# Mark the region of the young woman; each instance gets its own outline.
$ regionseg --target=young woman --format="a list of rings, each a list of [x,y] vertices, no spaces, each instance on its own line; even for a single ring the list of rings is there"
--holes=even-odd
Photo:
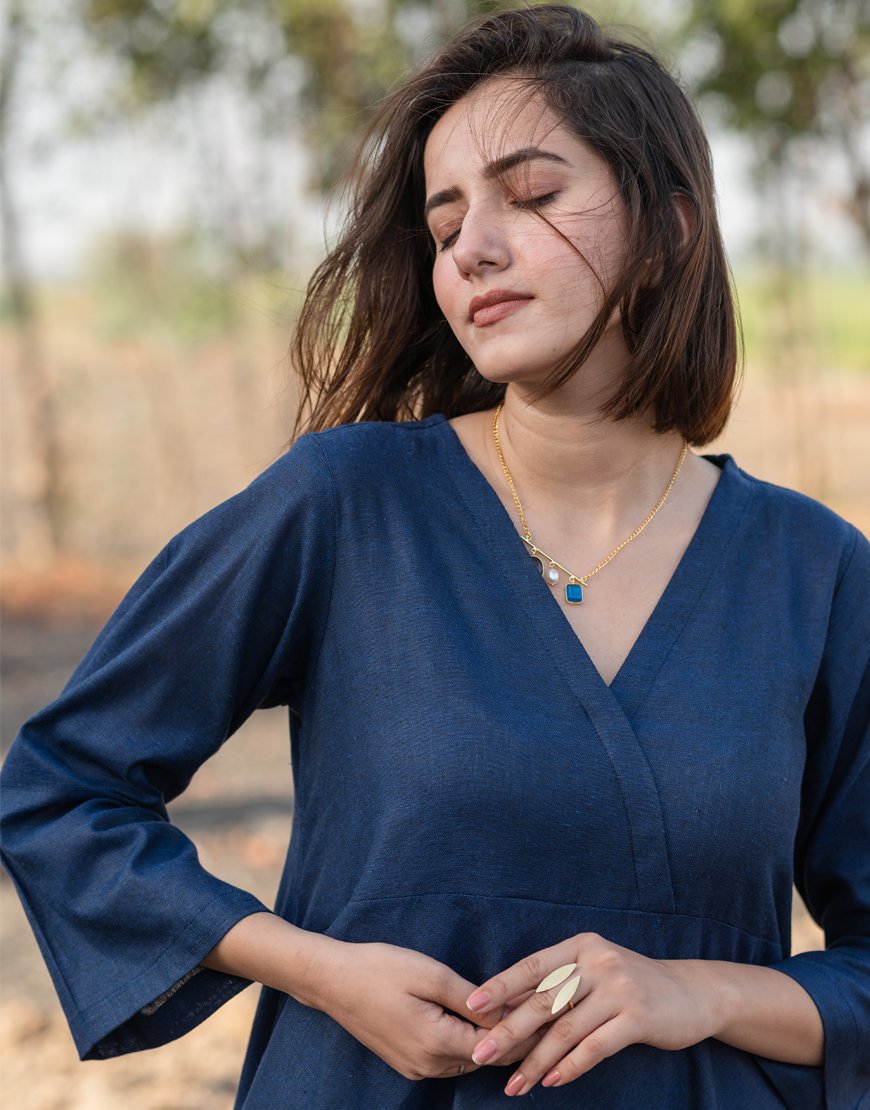
[[[386,104],[365,149],[347,234],[314,276],[295,347],[305,384],[307,433],[250,487],[177,535],[132,589],[58,700],[26,723],[4,767],[5,858],[24,900],[84,1059],[154,1047],[186,1032],[253,979],[265,984],[237,1102],[253,1108],[485,1108],[517,1095],[555,1107],[858,1107],[870,1088],[870,747],[867,740],[870,544],[821,504],[746,476],[731,458],[690,452],[722,431],[731,403],[737,342],[706,141],[684,93],[654,58],[570,8],[544,6],[497,15],[466,29]],[[165,804],[256,707],[288,705],[296,796],[292,841],[275,912],[202,870],[191,843],[167,821]],[[788,955],[792,880],[827,933],[827,951]]]

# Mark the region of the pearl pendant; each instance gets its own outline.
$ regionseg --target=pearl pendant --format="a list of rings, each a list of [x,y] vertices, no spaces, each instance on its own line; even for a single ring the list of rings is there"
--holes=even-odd
[[[551,587],[556,586],[560,580],[560,576],[559,571],[553,566],[547,568],[545,575],[546,580]]]

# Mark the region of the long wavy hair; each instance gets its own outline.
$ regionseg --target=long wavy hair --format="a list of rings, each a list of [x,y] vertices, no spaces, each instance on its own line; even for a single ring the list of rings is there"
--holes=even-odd
[[[448,108],[490,77],[510,75],[610,165],[627,209],[629,241],[622,273],[603,291],[601,308],[575,351],[551,372],[541,396],[558,388],[581,367],[618,309],[631,361],[622,381],[600,412],[603,418],[621,419],[652,411],[656,431],[678,430],[692,445],[705,444],[723,429],[732,405],[740,345],[728,267],[719,229],[709,147],[699,118],[677,81],[648,50],[608,35],[589,15],[569,6],[545,5],[489,15],[466,26],[384,102],[368,130],[348,178],[348,216],[339,242],[313,274],[296,328],[290,356],[302,382],[294,435],[352,422],[420,419],[439,411],[450,417],[492,407],[504,396],[504,385],[490,382],[477,371],[440,312],[432,288],[433,243],[423,221],[425,191],[422,155],[431,129]],[[691,207],[693,218],[681,224],[675,196]]]

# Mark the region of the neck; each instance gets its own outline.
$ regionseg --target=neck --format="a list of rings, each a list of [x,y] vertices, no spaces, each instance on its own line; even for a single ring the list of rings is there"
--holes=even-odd
[[[633,517],[658,499],[678,460],[683,441],[679,433],[656,434],[649,419],[603,420],[591,405],[573,399],[565,388],[531,405],[519,390],[509,385],[499,417],[499,433],[504,457],[527,513],[531,507],[536,516],[555,514],[564,517],[566,505],[571,505],[571,516],[579,519],[587,512],[595,512],[600,523],[610,520],[614,526],[624,517]],[[490,429],[490,451],[499,465]]]

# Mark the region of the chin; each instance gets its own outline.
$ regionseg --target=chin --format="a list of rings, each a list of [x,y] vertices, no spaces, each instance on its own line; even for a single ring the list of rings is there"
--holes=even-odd
[[[512,384],[533,391],[541,388],[554,369],[553,365],[545,367],[531,367],[526,364],[520,365],[514,365],[507,361],[493,363],[488,359],[473,363],[480,375],[492,384],[503,385]]]

